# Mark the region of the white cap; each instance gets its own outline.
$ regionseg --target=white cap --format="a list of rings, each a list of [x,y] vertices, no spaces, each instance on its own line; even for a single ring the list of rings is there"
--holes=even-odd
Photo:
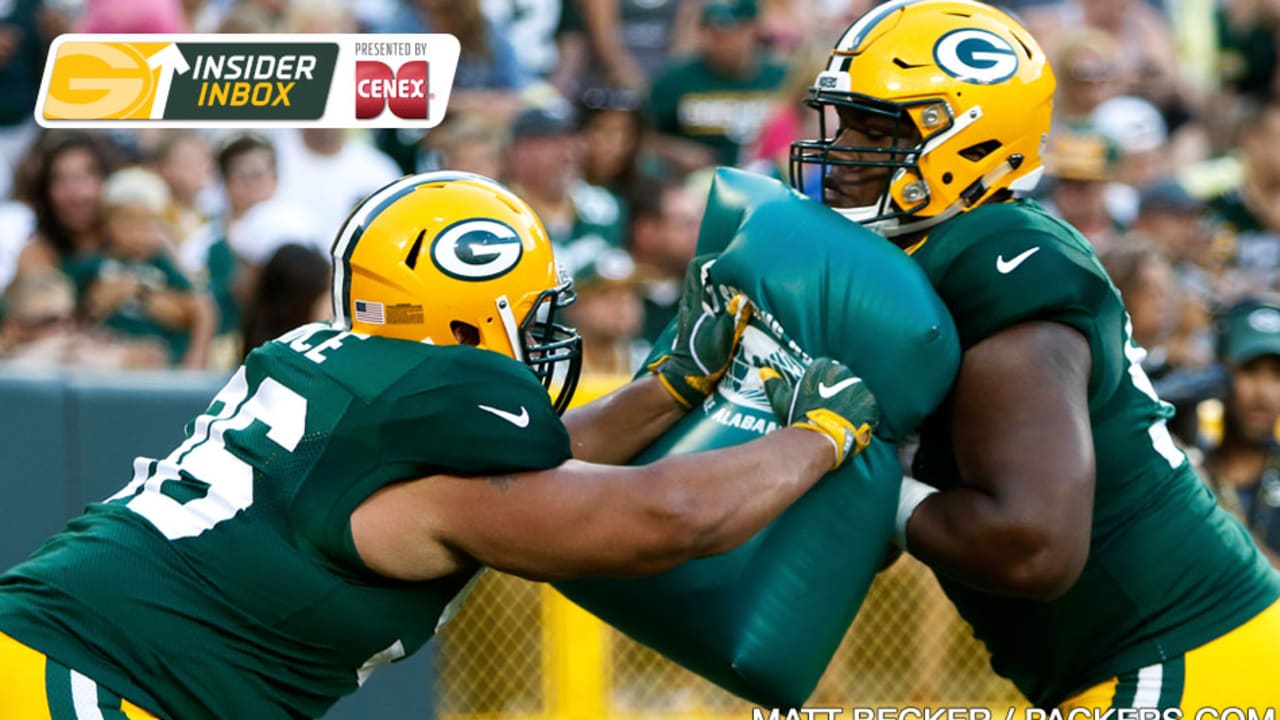
[[[1133,96],[1120,96],[1104,101],[1091,113],[1091,121],[1094,126],[1116,144],[1122,153],[1148,152],[1163,147],[1168,139],[1167,125],[1158,109],[1145,99]]]
[[[140,205],[157,214],[163,214],[168,210],[171,199],[169,187],[160,176],[149,170],[139,167],[130,167],[113,172],[105,181],[102,190],[101,204],[107,208],[114,208],[126,205]]]

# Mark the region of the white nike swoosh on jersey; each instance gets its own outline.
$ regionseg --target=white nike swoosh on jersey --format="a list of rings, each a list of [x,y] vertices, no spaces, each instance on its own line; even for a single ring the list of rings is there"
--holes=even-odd
[[[1006,261],[1002,256],[997,256],[996,266],[999,273],[1004,274],[1008,274],[1018,267],[1024,261],[1039,250],[1041,246],[1036,246],[1021,253],[1010,260]]]
[[[477,407],[498,417],[510,423],[519,428],[526,428],[529,424],[529,415],[525,407],[521,406],[519,414],[506,411],[485,405],[478,405]]]
[[[829,399],[844,389],[861,381],[859,378],[848,378],[832,386],[828,386],[821,382],[818,383],[817,389],[819,396],[824,399]]]

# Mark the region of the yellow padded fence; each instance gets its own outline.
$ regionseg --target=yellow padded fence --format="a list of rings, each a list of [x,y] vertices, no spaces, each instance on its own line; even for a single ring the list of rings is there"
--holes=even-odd
[[[545,586],[491,572],[477,584],[461,614],[439,634],[439,715],[442,720],[636,720],[643,718],[710,720],[752,717],[750,705],[621,635]],[[871,706],[982,706],[1001,709],[1022,704],[1013,687],[990,671],[986,653],[954,611],[925,567],[906,557],[877,578],[865,603],[808,704],[829,707]]]

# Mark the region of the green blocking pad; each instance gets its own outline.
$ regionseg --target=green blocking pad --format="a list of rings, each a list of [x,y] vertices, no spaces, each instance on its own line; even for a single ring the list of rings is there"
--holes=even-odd
[[[942,399],[954,379],[960,361],[959,339],[950,315],[915,262],[893,244],[824,207],[801,196],[771,178],[721,168],[717,174],[707,206],[726,206],[745,203],[748,209],[737,214],[738,226],[726,223],[736,215],[724,210],[708,211],[699,235],[698,253],[722,252],[711,271],[712,281],[742,290],[763,310],[772,315],[804,352],[838,358],[866,381],[881,405],[882,420],[876,436],[896,443],[911,433]]]
[[[768,707],[799,707],[813,690],[852,621],[884,557],[890,541],[901,474],[896,447],[944,397],[959,367],[960,349],[952,320],[914,262],[895,246],[768,178],[722,168],[715,177],[699,238],[699,253],[721,252],[709,275],[724,296],[742,289],[760,309],[718,391],[682,419],[633,462],[642,464],[669,455],[747,443],[777,426],[758,378],[758,368],[767,365],[797,377],[812,356],[829,355],[845,363],[866,380],[881,405],[882,421],[875,440],[861,455],[824,479],[769,526],[739,548],[719,556],[693,561],[666,573],[639,579],[587,578],[554,584],[568,598],[628,635],[738,695]],[[671,326],[657,344],[655,356],[670,346]]]

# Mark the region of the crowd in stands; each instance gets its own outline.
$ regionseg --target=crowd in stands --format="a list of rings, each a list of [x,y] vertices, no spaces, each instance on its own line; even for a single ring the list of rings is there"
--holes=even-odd
[[[403,173],[446,167],[502,178],[539,213],[579,291],[572,319],[585,338],[588,373],[631,373],[673,313],[683,267],[693,254],[709,173],[717,164],[741,167],[786,180],[790,141],[817,134],[817,116],[803,101],[825,55],[849,22],[877,3],[868,0],[246,0],[6,0],[0,6],[0,351],[7,362],[124,368],[232,368],[254,346],[301,322],[327,317],[328,245],[350,207],[366,194]],[[1244,309],[1273,306],[1280,264],[1280,3],[1275,0],[1011,0],[1003,4],[1037,35],[1059,78],[1055,126],[1044,152],[1048,172],[1035,197],[1092,241],[1131,312],[1137,361],[1178,413],[1171,425],[1188,447],[1200,447],[1210,467],[1220,467],[1246,423],[1234,412],[1244,406],[1269,431],[1251,445],[1267,452],[1223,483],[1247,489],[1260,506],[1280,508],[1280,473],[1263,492],[1258,477],[1280,470],[1271,459],[1280,404],[1280,344],[1259,356],[1228,353],[1229,329]],[[67,32],[449,32],[461,39],[462,55],[446,121],[432,130],[40,130],[31,116],[50,39]],[[1241,373],[1258,375],[1266,389],[1247,402],[1238,397]]]

